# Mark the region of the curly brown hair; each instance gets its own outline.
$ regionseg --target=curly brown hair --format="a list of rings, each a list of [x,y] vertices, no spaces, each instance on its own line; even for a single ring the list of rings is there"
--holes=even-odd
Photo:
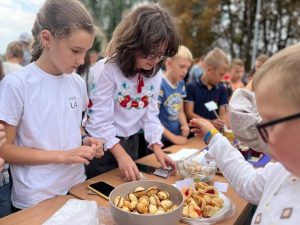
[[[136,8],[123,18],[116,28],[106,50],[107,62],[117,62],[119,65],[121,70],[126,77],[133,77],[138,71],[147,77],[154,76],[160,67],[160,64],[151,70],[143,70],[137,71],[135,66],[136,62],[136,55],[137,51],[141,51],[142,55],[147,56],[158,53],[161,46],[165,43],[166,45],[166,49],[165,56],[172,57],[177,53],[180,41],[177,29],[173,20],[169,13],[156,4],[145,4]]]

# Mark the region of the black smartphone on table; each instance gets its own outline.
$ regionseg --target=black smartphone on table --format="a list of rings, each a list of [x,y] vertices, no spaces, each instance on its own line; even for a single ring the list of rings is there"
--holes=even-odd
[[[93,184],[88,185],[88,188],[93,191],[97,194],[106,199],[109,200],[109,195],[114,188],[113,186],[103,181],[98,182]]]
[[[155,167],[142,164],[138,163],[136,163],[137,167],[141,173],[142,172],[149,174],[152,174],[160,177],[167,178],[168,178],[168,177],[172,171],[168,169],[159,168]]]

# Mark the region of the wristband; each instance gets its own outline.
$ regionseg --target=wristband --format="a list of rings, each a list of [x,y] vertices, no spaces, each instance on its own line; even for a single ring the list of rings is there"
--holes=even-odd
[[[206,133],[203,139],[206,145],[207,144],[208,146],[210,139],[216,134],[220,132],[215,128],[212,129]]]

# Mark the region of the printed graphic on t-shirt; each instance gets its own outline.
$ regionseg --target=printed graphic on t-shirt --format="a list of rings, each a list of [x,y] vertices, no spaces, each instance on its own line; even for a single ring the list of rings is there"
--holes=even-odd
[[[182,95],[179,93],[174,93],[170,95],[163,104],[169,115],[168,118],[170,120],[178,120],[178,116],[180,108],[180,104],[182,100]]]
[[[77,108],[78,104],[77,105],[77,100],[76,96],[73,96],[68,98],[70,106],[70,107],[74,109],[75,108]]]

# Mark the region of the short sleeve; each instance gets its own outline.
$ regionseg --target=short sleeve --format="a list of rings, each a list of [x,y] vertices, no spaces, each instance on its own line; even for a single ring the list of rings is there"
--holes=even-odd
[[[229,104],[228,103],[228,97],[227,92],[224,86],[223,85],[219,85],[220,91],[220,99],[218,105],[220,106]]]
[[[187,102],[195,102],[195,95],[193,87],[193,82],[189,83],[186,87],[186,97],[183,99]]]
[[[22,117],[23,112],[24,108],[24,94],[22,90],[24,90],[22,82],[18,78],[15,74],[10,74],[5,77],[0,83],[0,120],[4,121],[8,124],[15,126],[17,126]]]

